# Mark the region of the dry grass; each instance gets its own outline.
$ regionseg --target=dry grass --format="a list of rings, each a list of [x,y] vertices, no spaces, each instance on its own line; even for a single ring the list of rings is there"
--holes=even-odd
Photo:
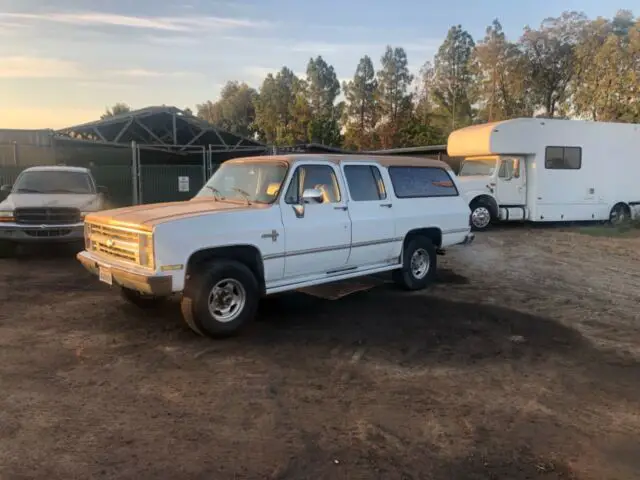
[[[479,236],[475,245],[444,257],[438,283],[427,292],[402,293],[387,284],[334,301],[298,294],[268,300],[261,308],[261,319],[241,338],[218,343],[198,338],[182,325],[177,307],[142,313],[122,302],[116,293],[95,283],[72,259],[39,257],[0,261],[0,466],[0,478],[97,478],[397,479],[640,479],[640,362],[639,302],[640,292],[640,238],[589,237],[577,231],[511,228]]]

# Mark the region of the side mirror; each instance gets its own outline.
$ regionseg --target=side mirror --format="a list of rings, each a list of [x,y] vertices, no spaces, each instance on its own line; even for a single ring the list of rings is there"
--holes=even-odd
[[[309,203],[323,203],[323,192],[318,189],[305,189],[302,195],[302,204]]]
[[[108,191],[107,187],[103,186],[97,186],[97,189],[98,193],[103,194],[107,194],[108,192]]]
[[[0,187],[0,191],[4,193],[10,193],[12,189],[12,185],[3,185]]]
[[[323,194],[320,190],[316,189],[307,189],[303,192],[301,200],[301,204],[297,204],[292,206],[297,218],[303,218],[305,213],[305,204],[316,203],[323,203]]]

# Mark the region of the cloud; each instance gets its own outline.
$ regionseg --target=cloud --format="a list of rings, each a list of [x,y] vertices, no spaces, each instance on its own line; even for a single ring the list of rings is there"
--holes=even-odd
[[[133,16],[96,12],[79,12],[75,13],[0,13],[0,20],[5,19],[16,21],[52,22],[82,26],[108,26],[179,32],[189,32],[195,30],[214,30],[240,28],[255,28],[269,26],[268,22],[239,18],[208,16],[183,16],[169,17]]]
[[[51,58],[45,58],[22,56],[9,56],[7,57],[0,57],[0,78],[26,79],[27,78],[73,78],[81,76],[81,71],[77,63],[69,61]]]
[[[100,108],[80,108],[64,107],[60,108],[42,107],[29,107],[21,106],[19,107],[7,107],[0,109],[0,128],[23,128],[27,129],[50,128],[61,128],[71,125],[83,123],[97,119],[104,111],[104,107]]]
[[[136,68],[137,69],[119,70],[115,70],[106,73],[114,76],[118,76],[136,78],[147,78],[170,77],[184,77],[193,76],[197,74],[195,72],[177,71],[166,72],[160,71]]]
[[[33,79],[56,78],[77,79],[89,82],[107,77],[137,79],[160,78],[181,78],[198,76],[198,72],[178,71],[164,71],[136,68],[120,70],[96,71],[90,73],[82,68],[78,63],[61,59],[23,56],[0,57],[0,79]]]

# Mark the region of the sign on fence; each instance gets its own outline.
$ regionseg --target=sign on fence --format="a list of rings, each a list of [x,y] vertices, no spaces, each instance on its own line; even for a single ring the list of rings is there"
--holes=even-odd
[[[188,192],[190,191],[189,180],[190,180],[188,176],[179,176],[178,179],[178,191],[181,192]]]

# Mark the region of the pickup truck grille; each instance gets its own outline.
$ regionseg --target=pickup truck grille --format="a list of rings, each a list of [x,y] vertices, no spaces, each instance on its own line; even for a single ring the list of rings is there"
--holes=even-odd
[[[140,233],[126,229],[106,225],[87,223],[85,228],[88,228],[87,250],[122,260],[140,265]]]
[[[80,223],[82,222],[80,210],[75,208],[51,207],[47,208],[40,207],[36,208],[17,208],[14,213],[16,223],[30,225],[64,225]]]

